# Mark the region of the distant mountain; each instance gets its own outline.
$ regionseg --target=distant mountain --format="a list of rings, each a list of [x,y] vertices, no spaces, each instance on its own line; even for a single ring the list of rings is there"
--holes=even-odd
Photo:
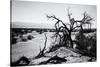
[[[11,28],[54,28],[54,25],[53,24],[43,23],[30,23],[18,22],[12,22],[11,24]]]

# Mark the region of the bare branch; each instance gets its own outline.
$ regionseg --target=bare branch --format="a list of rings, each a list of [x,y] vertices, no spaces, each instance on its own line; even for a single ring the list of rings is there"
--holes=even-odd
[[[45,32],[44,36],[45,34],[45,39],[44,47],[41,51],[41,47],[40,50],[39,54],[34,58],[37,59],[35,58],[39,58],[46,55],[44,55],[45,53],[44,52],[46,49],[47,37]]]
[[[83,16],[82,22],[85,24],[92,24],[90,22],[94,20],[94,19],[85,12],[84,11]]]
[[[71,30],[76,30],[74,29],[78,28],[82,26],[76,26]]]
[[[57,20],[56,24],[60,22],[62,23],[62,26],[63,24],[65,28],[69,31],[68,27],[66,25],[62,20],[58,19],[55,15],[51,16],[47,15],[47,18],[51,18]],[[56,26],[56,28],[57,28],[57,27]]]

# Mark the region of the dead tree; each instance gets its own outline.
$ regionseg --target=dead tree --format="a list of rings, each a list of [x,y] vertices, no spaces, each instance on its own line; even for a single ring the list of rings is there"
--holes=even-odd
[[[75,20],[72,16],[71,18],[72,13],[69,12],[69,8],[68,11],[68,15],[67,15],[69,19],[69,23],[66,23],[61,20],[54,15],[47,15],[47,18],[51,19],[56,20],[55,27],[56,30],[55,37],[59,36],[60,38],[59,46],[60,45],[62,45],[60,44],[65,45],[66,46],[69,42],[69,46],[67,46],[73,48],[73,41],[71,37],[72,36],[72,32],[78,30],[76,29],[80,28],[80,32],[83,32],[83,25],[86,24],[92,24],[90,22],[94,19],[92,18],[85,12],[83,14],[83,18],[80,20]],[[60,31],[62,31],[63,35],[59,34]],[[60,22],[62,24],[60,27]],[[62,43],[63,43],[64,44],[62,44]]]

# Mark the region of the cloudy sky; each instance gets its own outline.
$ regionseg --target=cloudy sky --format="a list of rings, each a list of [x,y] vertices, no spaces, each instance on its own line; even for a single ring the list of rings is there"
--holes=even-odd
[[[38,27],[41,28],[39,27],[44,28],[53,28],[54,26],[55,21],[49,20],[48,20],[46,16],[47,14],[52,15],[56,15],[56,17],[57,17],[65,22],[68,22],[67,9],[70,8],[70,12],[72,13],[72,17],[74,17],[76,19],[82,19],[83,15],[83,14],[85,11],[92,17],[94,17],[95,21],[91,22],[93,23],[92,27],[96,27],[97,17],[97,13],[96,9],[97,10],[95,5],[78,5],[74,4],[58,3],[50,3],[42,2],[26,1],[22,1],[12,0],[12,22],[16,28],[19,24],[19,27],[21,27],[21,23],[23,25],[27,24],[26,25],[30,27],[36,27],[34,28]]]

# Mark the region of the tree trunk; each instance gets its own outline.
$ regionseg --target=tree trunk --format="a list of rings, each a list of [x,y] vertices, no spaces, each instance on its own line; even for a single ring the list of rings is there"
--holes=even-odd
[[[69,36],[70,47],[73,48],[73,41],[71,37],[71,33],[70,31]]]
[[[73,41],[70,35],[69,39],[70,43],[70,47],[73,48]]]

